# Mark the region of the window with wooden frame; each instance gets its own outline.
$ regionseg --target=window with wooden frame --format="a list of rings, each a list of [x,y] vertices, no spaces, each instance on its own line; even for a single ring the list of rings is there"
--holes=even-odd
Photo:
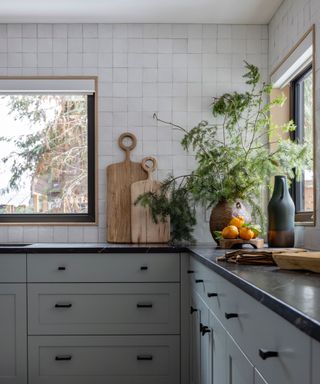
[[[52,224],[73,223],[94,223],[96,215],[95,138],[95,108],[96,78],[45,78],[41,77],[31,78],[0,78],[0,116],[1,120],[0,135],[0,223],[48,223]]]
[[[296,126],[296,130],[292,135],[292,139],[302,142],[307,141],[312,151],[313,163],[312,169],[304,169],[301,180],[295,179],[291,186],[291,193],[295,203],[296,211],[295,220],[298,225],[315,225],[316,199],[315,176],[315,120],[314,111],[315,105],[314,101],[315,95],[315,72],[314,68],[315,56],[315,27],[312,26],[280,63],[271,73],[271,80],[274,88],[272,91],[271,98],[283,93],[287,96],[287,101],[282,109],[276,108],[272,114],[272,118],[276,124],[283,123],[292,119]]]
[[[292,118],[296,125],[296,129],[292,134],[292,139],[301,142],[307,141],[311,147],[313,144],[313,75],[312,66],[310,65],[299,73],[291,82],[290,86],[291,92],[291,104]],[[296,211],[296,221],[303,222],[310,222],[312,219],[314,208],[314,197],[315,193],[314,188],[314,179],[313,169],[305,169],[301,177],[301,180],[295,179],[292,184],[291,189],[292,196],[295,203]]]

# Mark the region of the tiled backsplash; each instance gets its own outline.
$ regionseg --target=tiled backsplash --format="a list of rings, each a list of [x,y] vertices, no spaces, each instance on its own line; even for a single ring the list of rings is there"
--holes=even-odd
[[[272,71],[276,66],[295,45],[308,29],[315,23],[316,35],[315,47],[316,59],[315,67],[316,73],[316,96],[315,100],[316,104],[316,132],[320,123],[320,100],[319,96],[320,82],[320,4],[319,0],[285,0],[280,7],[272,19],[269,25],[269,70]],[[320,249],[319,234],[320,236],[320,224],[319,220],[320,214],[320,197],[318,187],[316,200],[317,208],[317,223],[316,227],[297,227],[299,246],[303,246],[315,249]],[[315,147],[317,149],[316,158],[317,170],[316,179],[319,180],[320,172],[320,153],[318,149],[320,146],[320,135],[316,134],[317,139]]]
[[[105,194],[106,190],[105,168],[109,164],[123,160],[123,155],[116,142],[121,132],[130,131],[138,136],[138,144],[133,154],[133,160],[140,160],[147,155],[157,156],[159,168],[158,178],[162,179],[169,173],[182,174],[194,167],[194,157],[182,151],[179,141],[182,136],[171,128],[155,122],[152,117],[156,111],[163,120],[171,121],[189,128],[202,119],[210,119],[210,105],[212,97],[227,91],[243,89],[243,60],[258,65],[266,79],[268,67],[268,26],[253,25],[146,24],[0,24],[0,75],[97,75],[99,79],[99,142],[98,146],[99,192],[99,226],[68,226],[0,226],[0,241],[55,242],[93,242],[106,240]],[[211,241],[204,213],[200,209],[196,234],[199,241]]]

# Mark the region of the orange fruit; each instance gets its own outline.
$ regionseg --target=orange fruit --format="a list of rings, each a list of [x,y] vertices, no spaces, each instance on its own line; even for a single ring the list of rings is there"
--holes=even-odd
[[[241,239],[246,240],[250,240],[254,238],[255,234],[251,229],[245,227],[241,227],[240,230],[239,234]]]
[[[233,217],[229,223],[229,225],[233,225],[237,227],[238,229],[242,227],[243,226],[245,222],[245,218],[242,216],[236,216],[238,217]]]
[[[238,237],[239,233],[239,231],[237,227],[233,225],[230,225],[226,227],[222,230],[222,237],[226,239],[234,239]]]

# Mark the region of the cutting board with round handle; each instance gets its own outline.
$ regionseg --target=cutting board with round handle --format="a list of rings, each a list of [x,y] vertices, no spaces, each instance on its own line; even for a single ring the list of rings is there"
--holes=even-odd
[[[107,182],[107,241],[113,243],[131,243],[131,184],[139,180],[145,180],[147,177],[147,172],[142,168],[141,163],[130,161],[130,152],[136,147],[137,139],[132,133],[123,133],[119,138],[118,142],[120,147],[125,153],[125,161],[118,163],[109,165],[106,170]],[[129,145],[127,144],[128,138],[131,142]]]
[[[153,220],[150,208],[141,206],[140,204],[135,204],[138,197],[142,194],[148,192],[155,192],[160,189],[161,183],[152,179],[152,174],[157,166],[157,162],[155,158],[151,157],[147,157],[142,160],[142,167],[148,174],[147,180],[135,182],[131,186],[131,237],[132,243],[167,243],[170,239],[170,221],[168,217],[165,223],[160,220],[157,224]]]

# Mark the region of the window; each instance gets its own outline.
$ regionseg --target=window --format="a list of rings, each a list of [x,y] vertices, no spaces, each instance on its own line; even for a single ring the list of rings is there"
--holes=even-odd
[[[312,67],[310,66],[300,73],[291,83],[292,116],[296,126],[296,130],[293,134],[293,139],[302,142],[306,140],[313,147],[313,76]],[[314,190],[313,169],[306,169],[303,173],[301,181],[295,180],[292,186],[292,195],[295,202],[296,210],[296,221],[310,221],[313,214],[314,206]]]
[[[1,78],[0,83],[0,116],[1,120],[0,133],[0,223],[58,223],[95,222],[95,78],[68,78],[64,79],[26,78]]]
[[[292,49],[271,73],[271,81],[275,89],[272,92],[271,96],[275,97],[282,93],[287,97],[287,101],[281,110],[276,109],[272,114],[272,118],[276,124],[287,122],[292,119],[295,123],[296,127],[296,131],[292,134],[292,138],[300,142],[307,141],[309,144],[313,159],[313,166],[304,170],[301,181],[294,180],[291,187],[291,193],[295,203],[296,211],[295,220],[298,225],[315,225],[316,202],[315,195],[316,191],[315,184],[315,158],[316,154],[314,150],[315,126],[314,106],[315,82],[315,26],[313,25],[302,37]]]

